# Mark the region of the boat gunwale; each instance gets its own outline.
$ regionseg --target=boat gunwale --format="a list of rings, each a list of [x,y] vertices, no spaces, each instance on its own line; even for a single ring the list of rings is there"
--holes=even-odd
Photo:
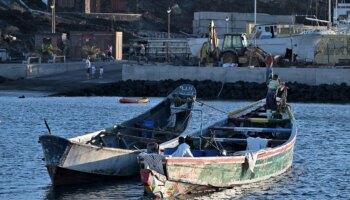
[[[171,164],[180,163],[187,163],[200,164],[211,163],[214,161],[224,163],[245,163],[245,155],[237,155],[235,156],[222,156],[200,157],[166,157],[163,159],[163,163],[173,163]],[[286,111],[290,119],[290,122],[292,126],[291,134],[287,141],[282,144],[273,148],[269,148],[261,149],[258,155],[257,160],[261,160],[277,155],[286,151],[293,147],[295,143],[298,130],[297,127],[297,123],[291,110],[288,105]],[[245,107],[232,112],[230,112],[229,117],[235,116],[244,113],[248,110],[260,106],[264,103],[264,99],[263,99],[249,105]],[[205,127],[207,128],[211,126]]]
[[[235,156],[222,156],[200,157],[166,157],[162,160],[164,164],[169,163],[174,164],[178,163],[195,164],[206,164],[213,163],[213,161],[223,163],[245,163],[245,155],[239,155]],[[257,159],[258,160],[266,159],[273,156],[280,154],[294,147],[295,141],[296,141],[296,137],[294,137],[292,141],[288,141],[284,144],[275,148],[267,149],[262,149],[259,153]]]
[[[48,137],[57,138],[59,139],[68,141],[69,145],[74,145],[91,148],[94,149],[103,150],[101,149],[106,150],[114,152],[131,153],[140,153],[146,150],[143,149],[137,150],[138,149],[132,150],[118,148],[97,146],[96,145],[86,144],[79,142],[69,139],[60,136],[54,135],[43,135],[39,137]],[[88,133],[87,135],[89,135]],[[84,136],[86,136],[85,134]]]

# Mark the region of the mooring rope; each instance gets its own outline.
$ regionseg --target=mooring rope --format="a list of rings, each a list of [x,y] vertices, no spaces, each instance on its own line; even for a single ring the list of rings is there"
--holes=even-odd
[[[200,101],[196,100],[194,101],[198,103],[203,105],[200,106],[204,105],[215,110],[223,113],[228,114],[228,112],[221,110],[212,106]]]

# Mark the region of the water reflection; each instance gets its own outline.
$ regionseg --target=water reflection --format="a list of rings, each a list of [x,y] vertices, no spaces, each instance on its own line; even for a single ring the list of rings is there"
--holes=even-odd
[[[117,181],[106,181],[88,184],[76,185],[55,187],[51,185],[45,188],[46,192],[45,199],[63,200],[82,199],[91,199],[89,200],[97,199],[101,200],[102,199],[139,199],[143,198],[143,188],[141,184],[140,180],[138,176],[132,177],[127,177]]]

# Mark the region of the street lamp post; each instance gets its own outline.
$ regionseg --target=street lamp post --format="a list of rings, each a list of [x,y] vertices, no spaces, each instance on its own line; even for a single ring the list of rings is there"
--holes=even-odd
[[[226,33],[228,33],[228,24],[229,20],[230,20],[228,16],[225,18],[226,24]]]
[[[254,27],[256,27],[256,17],[257,13],[256,15],[257,9],[257,4],[256,0],[254,0]],[[254,46],[256,46],[256,36],[254,36]]]
[[[168,38],[170,38],[170,20],[171,8],[169,7],[167,11],[168,17]]]
[[[168,39],[170,39],[170,19],[171,9],[169,6],[167,10],[168,18]],[[167,61],[169,61],[168,53],[169,51],[169,42],[167,42],[167,46],[166,50],[167,48],[166,57]]]
[[[254,0],[254,26],[256,26],[256,22],[257,8],[257,2],[258,1]]]
[[[52,5],[50,6],[52,10],[52,22],[51,27],[52,25],[51,29],[52,27],[52,33],[55,33],[55,0],[53,0],[52,3]]]

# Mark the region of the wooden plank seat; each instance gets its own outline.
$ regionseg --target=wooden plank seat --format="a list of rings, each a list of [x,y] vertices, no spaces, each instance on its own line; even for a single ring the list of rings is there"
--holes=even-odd
[[[229,118],[228,121],[231,122],[244,122],[261,123],[290,123],[290,120],[288,119],[275,119],[259,118]]]
[[[160,140],[159,140],[152,138],[141,137],[132,135],[118,134],[117,135],[118,137],[129,138],[135,140],[139,141],[137,142],[148,143],[154,142],[158,143],[162,141]]]
[[[168,131],[162,130],[158,128],[151,128],[143,126],[141,128],[140,125],[135,125],[138,127],[117,126],[120,128],[128,129],[138,131],[144,131],[152,132],[155,134],[172,135],[177,136],[179,135],[179,133]]]
[[[214,138],[204,137],[204,138],[209,140],[211,139],[216,141],[217,142],[227,142],[225,143],[229,142],[242,143],[247,143],[247,139],[245,138]],[[288,140],[283,140],[271,139],[267,139],[269,143],[283,143],[287,141]]]
[[[243,131],[260,132],[277,132],[290,133],[291,131],[291,129],[289,128],[266,128],[248,127],[209,127],[210,130],[215,130],[232,131]]]
[[[204,150],[192,149],[191,152],[192,153],[194,157],[205,157],[216,156],[220,155],[220,152],[218,150],[214,149],[206,149]],[[176,151],[177,149],[177,147],[173,148],[165,148],[164,151],[164,155],[170,155]]]

